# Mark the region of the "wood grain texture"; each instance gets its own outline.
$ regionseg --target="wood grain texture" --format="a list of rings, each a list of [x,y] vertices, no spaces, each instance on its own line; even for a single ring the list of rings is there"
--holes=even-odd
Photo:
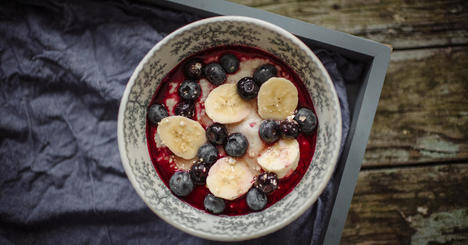
[[[468,181],[468,164],[461,164],[395,169],[361,171],[345,228],[343,232],[342,244],[446,244],[468,244],[468,189],[466,185]]]
[[[286,16],[332,29],[342,31],[392,45],[395,50],[419,47],[456,45],[468,43],[468,0],[453,0],[449,1],[439,0],[426,1],[422,0],[315,0],[308,1],[300,0],[231,0],[231,1]]]
[[[447,161],[459,161],[463,159],[468,159],[468,47],[461,47],[457,48],[431,49],[408,51],[393,52],[391,59],[368,144],[365,155],[364,167],[371,166],[398,165],[402,164]]]

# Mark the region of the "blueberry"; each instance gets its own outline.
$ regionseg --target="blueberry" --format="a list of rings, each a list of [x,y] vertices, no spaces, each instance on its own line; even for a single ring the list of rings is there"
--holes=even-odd
[[[205,197],[204,201],[204,205],[206,210],[214,214],[218,214],[223,212],[225,208],[225,203],[223,199],[213,196],[215,195],[209,194]]]
[[[210,82],[215,85],[220,85],[225,82],[226,78],[226,73],[220,64],[216,63],[211,63],[206,66],[205,65],[204,71],[205,75]]]
[[[186,77],[197,80],[200,79],[203,73],[203,62],[199,59],[191,59],[193,60],[189,60],[184,66],[183,71]]]
[[[224,54],[220,59],[219,61],[221,65],[226,72],[227,73],[233,73],[237,71],[239,67],[239,61],[236,56],[235,56],[232,54]]]
[[[213,145],[209,143],[203,145],[198,149],[197,156],[200,160],[210,166],[214,164],[218,158],[218,152],[217,148]]]
[[[251,188],[247,194],[246,197],[246,201],[249,208],[255,211],[257,211],[263,209],[266,205],[268,200],[266,194],[256,188]]]
[[[300,127],[298,123],[294,120],[285,120],[283,121],[282,121],[279,127],[280,130],[282,135],[286,137],[293,138],[297,138],[299,134],[300,130]]]
[[[242,98],[247,99],[252,99],[256,97],[259,91],[259,86],[257,85],[252,77],[245,77],[241,79],[240,79],[237,84],[237,89],[238,93]]]
[[[179,171],[174,173],[170,179],[169,184],[170,188],[175,195],[183,197],[189,195],[192,191],[194,187],[194,185],[191,178],[189,173],[184,171]]]
[[[163,105],[159,104],[152,104],[148,110],[148,118],[151,124],[156,125],[160,122],[163,118],[168,117],[168,113],[166,109]]]
[[[248,146],[248,142],[247,138],[243,135],[239,133],[234,133],[228,136],[224,149],[228,155],[236,157],[240,157],[244,155],[247,150]]]
[[[217,145],[224,145],[225,142],[228,135],[228,134],[227,130],[225,126],[219,123],[215,123],[211,125],[206,129],[206,135],[209,141],[214,144]]]
[[[181,116],[183,116],[189,118],[193,118],[193,117],[195,113],[195,107],[193,103],[189,101],[184,101],[184,100],[180,102],[175,106],[175,114]]]
[[[271,120],[265,120],[260,124],[259,131],[259,135],[262,140],[267,144],[271,144],[277,141],[280,137],[280,133],[278,125],[275,121]]]
[[[208,175],[209,168],[205,163],[201,162],[196,162],[198,163],[193,164],[190,171],[190,174],[194,183],[198,185],[204,185],[206,181],[206,179]]]
[[[186,100],[197,100],[201,93],[201,89],[199,84],[196,82],[192,80],[186,80],[182,82],[178,89],[178,93],[180,97]]]
[[[294,118],[294,120],[298,122],[299,125],[302,132],[306,133],[310,133],[314,131],[317,125],[317,119],[313,111],[307,108],[300,108],[296,114]]]
[[[258,176],[255,183],[254,184],[255,187],[264,193],[267,194],[271,193],[278,188],[278,179],[276,173],[264,172]]]
[[[256,69],[253,75],[254,80],[256,81],[259,86],[269,79],[269,78],[277,76],[277,70],[274,65],[270,64],[264,64]]]

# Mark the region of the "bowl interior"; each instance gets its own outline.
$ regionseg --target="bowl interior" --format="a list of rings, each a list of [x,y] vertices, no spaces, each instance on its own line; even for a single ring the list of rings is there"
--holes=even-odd
[[[137,67],[128,84],[121,102],[118,123],[118,141],[123,165],[130,180],[139,195],[156,214],[167,222],[188,233],[207,239],[229,241],[250,239],[270,233],[290,223],[315,202],[327,183],[334,169],[338,155],[341,137],[341,116],[339,104],[333,85],[325,69],[315,55],[301,42],[291,34],[276,26],[259,20],[245,17],[226,16],[206,19],[188,25],[172,33],[156,45],[145,57]],[[160,179],[151,162],[146,141],[146,110],[155,91],[166,74],[186,57],[209,48],[226,45],[243,45],[261,49],[281,59],[300,77],[311,96],[319,121],[315,154],[308,170],[294,190],[277,203],[262,211],[240,216],[214,216],[192,207],[176,198]]]

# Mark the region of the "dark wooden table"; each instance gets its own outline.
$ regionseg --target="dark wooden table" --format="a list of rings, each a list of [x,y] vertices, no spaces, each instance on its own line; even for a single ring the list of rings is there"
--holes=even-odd
[[[283,0],[231,0],[238,3],[272,12],[391,45],[393,49],[392,56],[358,182],[342,238],[342,244],[468,244],[468,0],[445,1],[359,0],[327,0],[319,1]]]

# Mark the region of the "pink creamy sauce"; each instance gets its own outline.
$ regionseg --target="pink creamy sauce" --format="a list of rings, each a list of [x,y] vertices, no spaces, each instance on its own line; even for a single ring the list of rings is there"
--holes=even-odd
[[[279,72],[278,76],[285,78],[293,82],[298,89],[299,103],[298,107],[305,107],[314,110],[311,99],[301,80],[287,65],[277,58],[261,50],[253,48],[240,46],[226,46],[207,50],[189,57],[177,65],[163,80],[154,95],[150,105],[156,103],[165,104],[170,100],[177,102],[181,100],[177,92],[178,85],[184,81],[185,77],[182,69],[185,61],[195,58],[199,58],[203,60],[205,64],[215,61],[225,53],[230,53],[235,55],[241,62],[244,61],[258,58],[268,60],[268,62],[276,66]],[[268,196],[268,202],[266,208],[276,203],[293,190],[307,170],[311,162],[315,150],[316,138],[316,131],[311,134],[300,134],[297,139],[300,147],[300,158],[297,169],[289,176],[280,180],[279,181],[278,189]],[[146,134],[150,156],[157,173],[169,189],[169,181],[172,175],[178,170],[174,161],[170,160],[173,153],[166,147],[157,147],[154,137],[157,130],[157,126],[153,126],[147,120]],[[178,197],[183,201],[200,210],[204,210],[204,199],[206,195],[210,193],[207,187],[205,186],[196,186],[191,194],[186,197]],[[222,215],[243,215],[252,212],[246,204],[245,195],[231,201],[226,201],[226,207]],[[198,120],[205,129],[209,126],[205,121],[201,120],[200,113],[204,108],[204,104],[199,101],[204,95],[202,94],[196,103],[196,115],[194,120]],[[168,108],[169,115],[175,115],[174,110]],[[224,157],[225,153],[221,150],[220,157]]]

